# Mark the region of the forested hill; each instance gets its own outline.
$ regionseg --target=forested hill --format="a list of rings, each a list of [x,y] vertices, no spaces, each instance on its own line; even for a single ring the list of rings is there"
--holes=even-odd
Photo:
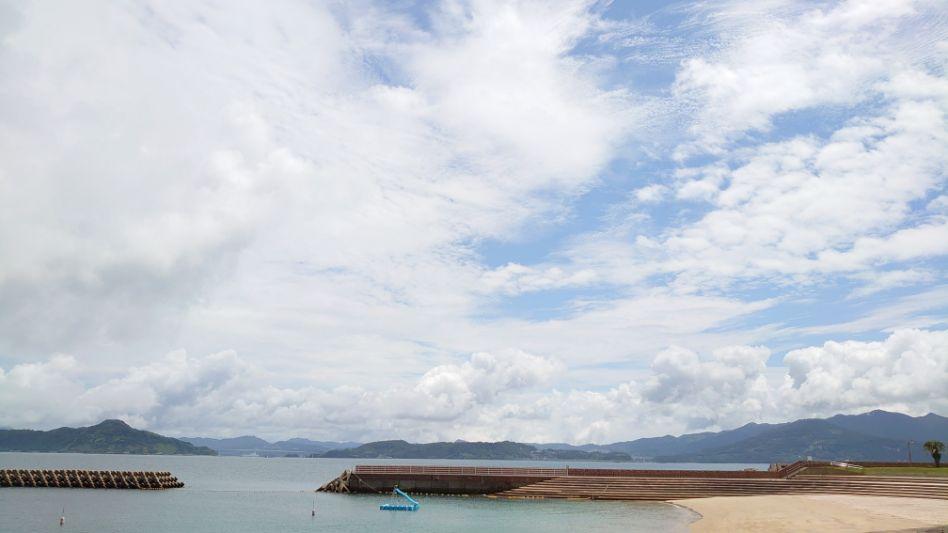
[[[126,454],[199,455],[217,455],[214,450],[148,431],[134,429],[121,420],[106,420],[94,426],[74,428],[64,427],[48,431],[24,430],[12,429],[0,430],[0,451],[94,453]]]
[[[928,458],[920,444],[929,440],[948,442],[948,418],[932,413],[922,416],[914,417],[904,414],[877,410],[857,415],[838,415],[823,419],[803,419],[785,423],[767,424],[750,423],[732,430],[646,438],[604,445],[586,445],[575,447],[561,444],[537,445],[589,451],[609,451],[626,453],[636,459],[663,462],[787,462],[808,457],[823,460],[850,460],[905,461],[908,455],[907,441],[914,441],[913,459],[924,461]]]

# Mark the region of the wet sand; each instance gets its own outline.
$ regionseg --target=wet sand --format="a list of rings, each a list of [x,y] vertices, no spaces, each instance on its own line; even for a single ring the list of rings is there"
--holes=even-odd
[[[724,532],[747,531],[788,532],[818,531],[863,532],[908,530],[948,525],[948,501],[932,499],[837,495],[779,495],[766,496],[718,497],[678,500],[671,502],[699,512],[703,517],[691,525],[691,530],[697,532]]]

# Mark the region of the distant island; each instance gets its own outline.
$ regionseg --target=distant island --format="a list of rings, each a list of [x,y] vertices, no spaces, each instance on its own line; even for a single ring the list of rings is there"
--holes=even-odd
[[[217,455],[216,451],[206,447],[198,446],[173,438],[142,430],[134,429],[121,420],[106,420],[94,426],[74,428],[64,427],[48,431],[24,430],[12,429],[0,430],[0,451],[121,454],[174,455]]]
[[[396,458],[419,459],[468,459],[491,460],[564,460],[587,461],[608,461],[623,462],[633,460],[627,453],[607,451],[587,451],[576,449],[543,449],[530,445],[507,441],[499,442],[467,442],[463,441],[422,444],[414,444],[401,440],[375,442],[349,449],[329,451],[321,456],[329,458]]]
[[[180,440],[190,443],[196,446],[204,446],[217,451],[219,455],[227,456],[298,457],[315,457],[332,450],[337,450],[361,446],[359,442],[316,441],[303,438],[293,438],[274,442],[270,442],[255,436],[241,436],[226,438],[192,437],[180,437]]]
[[[591,444],[492,442],[441,442],[418,444],[395,439],[361,444],[356,442],[318,441],[301,438],[272,442],[253,436],[225,438],[193,437],[173,438],[135,429],[118,420],[107,420],[97,425],[83,428],[61,428],[49,431],[0,430],[0,451],[210,455],[245,455],[271,457],[289,457],[374,459],[539,460],[584,462],[599,461],[617,462],[644,461],[672,463],[765,463],[788,462],[809,457],[827,460],[880,461],[905,461],[908,457],[908,441],[914,441],[913,460],[925,462],[929,459],[919,443],[931,440],[948,441],[948,418],[934,414],[917,417],[877,410],[859,415],[838,415],[823,419],[807,419],[775,424],[750,423],[732,430],[646,438],[603,445]]]

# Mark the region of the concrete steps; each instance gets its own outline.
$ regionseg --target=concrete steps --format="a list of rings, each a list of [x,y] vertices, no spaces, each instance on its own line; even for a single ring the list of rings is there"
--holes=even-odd
[[[799,476],[789,479],[678,478],[642,477],[570,477],[553,478],[499,493],[498,497],[521,498],[576,498],[634,500],[664,500],[718,496],[762,495],[775,494],[845,494],[931,498],[948,500],[948,481],[915,480],[870,477],[855,479],[850,476],[840,476],[829,479],[819,476]]]

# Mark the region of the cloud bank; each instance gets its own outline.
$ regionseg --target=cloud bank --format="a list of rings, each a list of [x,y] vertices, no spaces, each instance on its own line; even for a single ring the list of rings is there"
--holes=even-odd
[[[881,342],[839,341],[790,351],[785,358],[786,368],[769,368],[764,365],[772,353],[764,346],[730,346],[702,355],[682,347],[671,347],[655,355],[648,370],[636,379],[605,390],[569,390],[541,393],[563,367],[559,362],[519,351],[474,354],[462,364],[435,366],[411,384],[376,391],[353,386],[284,388],[260,386],[267,373],[229,351],[196,358],[176,351],[146,366],[132,368],[116,378],[89,386],[79,381],[75,359],[59,355],[43,363],[21,364],[0,372],[0,401],[9,406],[0,423],[9,426],[45,426],[56,420],[86,425],[104,418],[120,417],[146,428],[168,428],[176,433],[254,431],[281,436],[290,425],[303,434],[332,428],[333,438],[382,439],[394,434],[421,441],[461,438],[487,440],[511,437],[535,443],[572,435],[571,443],[611,442],[627,438],[706,428],[729,428],[749,420],[778,421],[788,418],[862,412],[880,407],[919,415],[948,408],[944,395],[948,382],[948,333],[919,330],[899,330]]]

